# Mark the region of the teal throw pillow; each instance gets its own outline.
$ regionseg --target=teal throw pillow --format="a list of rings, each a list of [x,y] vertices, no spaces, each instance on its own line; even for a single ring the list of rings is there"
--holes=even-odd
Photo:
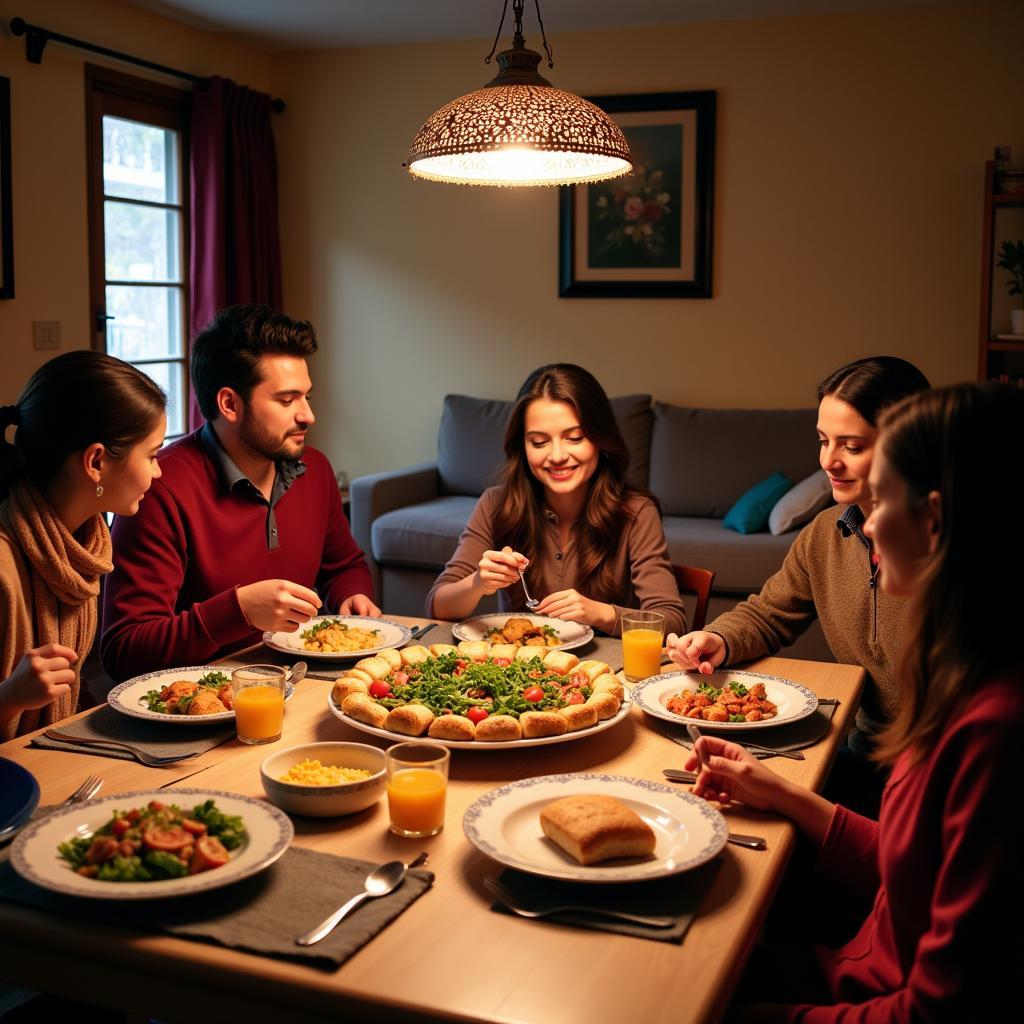
[[[793,487],[791,483],[781,472],[776,472],[770,477],[758,483],[739,498],[728,512],[723,522],[724,527],[743,534],[762,532],[767,528],[771,511],[780,498]]]

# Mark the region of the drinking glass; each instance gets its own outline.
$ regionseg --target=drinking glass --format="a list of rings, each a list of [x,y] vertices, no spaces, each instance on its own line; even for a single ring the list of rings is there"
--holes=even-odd
[[[286,672],[283,667],[269,664],[254,664],[235,669],[232,673],[232,684],[237,736],[241,742],[254,745],[274,742],[282,736]]]
[[[659,673],[662,657],[664,632],[666,619],[663,613],[650,611],[634,611],[621,615],[621,628],[623,651],[623,669],[626,679],[631,682],[637,682]]]
[[[417,838],[435,835],[443,829],[450,754],[449,749],[441,745],[422,742],[402,742],[392,746],[385,751],[387,787],[391,832],[404,837]]]

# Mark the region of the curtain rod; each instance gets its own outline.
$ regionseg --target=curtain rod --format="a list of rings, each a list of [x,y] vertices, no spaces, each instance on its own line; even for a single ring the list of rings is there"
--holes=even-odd
[[[209,82],[209,76],[201,76],[156,63],[105,47],[58,33],[26,22],[21,17],[15,17],[10,22],[9,27],[14,36],[26,35],[26,58],[30,63],[41,64],[45,45],[51,40],[137,66],[196,83]],[[275,112],[280,113],[285,110],[285,102],[279,98],[274,98],[270,104]]]

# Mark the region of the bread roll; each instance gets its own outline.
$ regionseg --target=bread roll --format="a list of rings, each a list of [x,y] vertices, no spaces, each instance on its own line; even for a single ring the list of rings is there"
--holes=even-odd
[[[376,657],[386,661],[393,670],[399,669],[403,665],[401,654],[396,648],[387,648],[377,652]]]
[[[404,666],[415,666],[421,664],[430,657],[430,652],[424,645],[412,645],[402,649],[400,652],[401,661]]]
[[[429,645],[429,652],[436,657],[439,657],[449,653],[456,652],[457,648],[450,644],[439,643]]]
[[[609,673],[598,677],[592,684],[592,693],[609,692],[616,696],[620,703],[624,698],[624,688],[621,682],[613,675]]]
[[[579,659],[572,653],[565,651],[549,651],[543,658],[544,665],[548,669],[562,675],[566,675],[578,665]]]
[[[374,681],[374,677],[365,671],[356,667],[352,667],[345,670],[343,674],[345,676],[359,678],[365,681],[368,685]]]
[[[391,731],[411,736],[420,736],[426,733],[435,716],[427,707],[419,704],[407,704],[394,709],[387,715],[385,727]]]
[[[484,641],[470,641],[462,640],[458,645],[457,650],[460,656],[472,660],[486,661],[490,648],[488,643]]]
[[[568,726],[565,717],[555,712],[535,711],[523,712],[519,720],[524,738],[536,738],[550,736],[562,735],[567,732]]]
[[[600,720],[604,720],[613,717],[619,710],[622,702],[612,693],[608,691],[596,691],[586,702],[585,706],[594,708]]]
[[[549,804],[541,811],[540,818],[543,833],[583,865],[589,865],[613,859],[651,856],[655,852],[656,838],[653,830],[633,810],[614,798],[601,795],[566,796]]]
[[[471,720],[461,715],[451,714],[436,716],[428,728],[428,736],[432,738],[461,741],[473,741],[475,736],[475,726]]]
[[[494,661],[500,658],[507,659],[510,661],[514,660],[518,649],[516,645],[501,643],[491,644],[489,655],[489,660]]]
[[[598,721],[598,713],[595,707],[585,704],[577,704],[558,709],[557,713],[566,719],[568,731],[575,731],[596,725]]]
[[[332,690],[332,698],[335,704],[341,707],[346,697],[354,693],[368,694],[368,683],[362,679],[352,676],[343,676],[335,681]]]
[[[364,671],[370,675],[372,679],[383,679],[391,672],[392,668],[388,661],[378,656],[374,656],[361,659],[356,663],[355,667]]]
[[[521,646],[516,650],[515,660],[527,662],[535,658],[543,659],[545,652],[544,648]]]
[[[356,720],[378,728],[385,728],[388,715],[388,710],[365,694],[357,693],[352,693],[345,698],[342,704],[343,712]]]
[[[508,715],[493,715],[476,724],[475,737],[477,741],[492,742],[517,740],[522,738],[522,731],[519,721]]]
[[[590,681],[592,682],[602,675],[607,674],[611,672],[610,666],[606,662],[595,660],[583,660],[576,667],[577,671],[581,671],[585,673]]]

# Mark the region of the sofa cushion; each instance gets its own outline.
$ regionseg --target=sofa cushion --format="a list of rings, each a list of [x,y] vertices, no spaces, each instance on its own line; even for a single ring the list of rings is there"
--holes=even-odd
[[[663,523],[671,562],[678,565],[688,565],[716,570],[715,593],[728,592],[746,595],[760,590],[766,579],[779,569],[798,531],[793,531],[777,536],[767,532],[743,535],[724,528],[721,519],[665,516]]]
[[[438,470],[443,491],[449,494],[479,496],[488,487],[496,484],[505,461],[502,441],[514,402],[482,399],[461,395],[446,395],[444,402],[438,441]],[[630,456],[630,464],[627,479],[633,487],[647,488],[652,422],[651,397],[647,395],[630,395],[609,399]]]
[[[831,485],[826,474],[819,470],[797,484],[780,498],[770,512],[768,523],[770,532],[777,535],[803,526],[833,502]]]
[[[762,532],[767,528],[770,514],[776,504],[793,486],[791,481],[780,472],[776,472],[770,477],[760,482],[744,493],[730,509],[723,521],[723,527],[744,534]]]
[[[460,495],[451,495],[385,513],[374,520],[370,532],[374,558],[383,565],[412,565],[440,571],[455,552],[455,548],[476,504],[476,499]]]
[[[817,467],[816,410],[732,410],[689,408],[655,402],[650,462],[650,488],[662,501],[665,515],[723,518],[737,499],[754,484],[779,470],[791,480],[802,480]]]

